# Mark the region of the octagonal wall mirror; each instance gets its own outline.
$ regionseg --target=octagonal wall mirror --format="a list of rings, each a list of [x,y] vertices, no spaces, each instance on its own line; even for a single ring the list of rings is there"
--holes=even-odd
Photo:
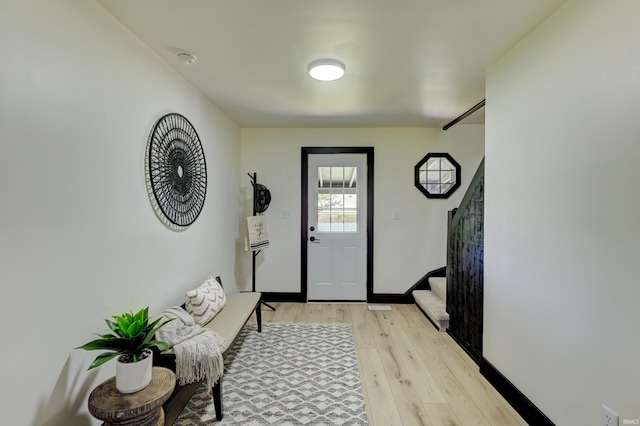
[[[428,198],[447,198],[456,191],[460,185],[461,167],[448,153],[429,153],[419,162],[415,166],[414,176],[415,180],[415,186]]]

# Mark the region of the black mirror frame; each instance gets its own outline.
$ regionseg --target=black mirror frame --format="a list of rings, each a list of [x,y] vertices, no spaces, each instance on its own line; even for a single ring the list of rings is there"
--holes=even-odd
[[[414,168],[414,183],[417,189],[418,189],[428,198],[436,198],[445,199],[449,197],[460,187],[461,169],[460,164],[456,161],[447,153],[429,153],[416,164]],[[420,169],[429,159],[434,157],[439,158],[445,158],[454,166],[456,175],[456,181],[445,194],[438,194],[430,193],[420,182]]]

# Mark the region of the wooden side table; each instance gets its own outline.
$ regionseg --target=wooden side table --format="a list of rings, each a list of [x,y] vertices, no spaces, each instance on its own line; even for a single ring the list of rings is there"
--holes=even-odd
[[[161,367],[153,367],[151,382],[147,387],[135,393],[125,394],[118,391],[115,386],[115,376],[103,382],[92,391],[89,397],[88,404],[90,413],[96,418],[104,421],[103,426],[123,426],[127,425],[144,426],[164,426],[164,413],[162,406],[172,393],[176,382],[175,374],[169,369]]]

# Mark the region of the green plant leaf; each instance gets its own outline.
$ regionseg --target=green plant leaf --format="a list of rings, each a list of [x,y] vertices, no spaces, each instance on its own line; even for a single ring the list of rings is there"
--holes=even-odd
[[[117,356],[121,354],[115,352],[111,352],[109,353],[104,353],[97,356],[93,363],[89,366],[88,370],[98,367]]]
[[[87,343],[83,345],[76,348],[76,349],[93,350],[100,350],[111,349],[110,340],[111,339],[104,338],[100,338]]]
[[[141,321],[146,322],[148,318],[148,307],[142,309],[134,315],[134,321]]]
[[[147,307],[134,314],[132,312],[112,316],[112,320],[105,320],[107,325],[113,334],[108,334],[98,335],[99,338],[77,348],[79,349],[90,350],[104,350],[108,351],[98,356],[89,368],[90,369],[97,367],[117,356],[123,354],[130,354],[134,360],[139,360],[144,349],[156,346],[160,351],[168,349],[168,344],[165,342],[153,340],[155,333],[163,326],[174,319],[166,319],[162,321],[164,317],[160,317],[149,324],[148,313],[149,308]]]
[[[130,321],[127,320],[127,318],[120,316],[122,317],[114,317],[116,320],[118,327],[119,330],[124,336],[130,324]]]
[[[151,340],[159,329],[168,323],[174,320],[175,318],[168,319],[163,322],[159,325],[157,325],[159,322],[164,317],[160,317],[150,324],[147,331],[145,341],[144,343],[148,345],[152,345],[150,342]]]
[[[156,346],[160,351],[164,351],[168,349],[169,349],[169,345],[165,342],[163,341],[153,340],[147,343],[149,347]]]
[[[117,332],[117,330],[119,330],[118,324],[115,322],[111,321],[107,319],[105,321],[107,324],[110,330]]]
[[[105,334],[103,335],[97,335],[102,339],[114,339],[119,337],[119,336],[112,334]]]
[[[126,348],[128,345],[127,341],[119,338],[115,338],[111,335],[110,338],[102,338],[94,340],[84,345],[77,348],[77,349],[92,350],[108,350],[121,351]]]
[[[141,321],[134,321],[134,322],[130,324],[126,331],[124,331],[125,335],[129,336],[131,337],[136,336],[143,330],[144,326],[143,322]]]

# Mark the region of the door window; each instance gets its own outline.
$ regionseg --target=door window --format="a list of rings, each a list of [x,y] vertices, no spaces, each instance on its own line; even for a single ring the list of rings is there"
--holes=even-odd
[[[322,166],[318,168],[318,177],[317,206],[318,216],[317,220],[318,228],[318,232],[357,232],[357,167],[353,166],[330,167]]]

